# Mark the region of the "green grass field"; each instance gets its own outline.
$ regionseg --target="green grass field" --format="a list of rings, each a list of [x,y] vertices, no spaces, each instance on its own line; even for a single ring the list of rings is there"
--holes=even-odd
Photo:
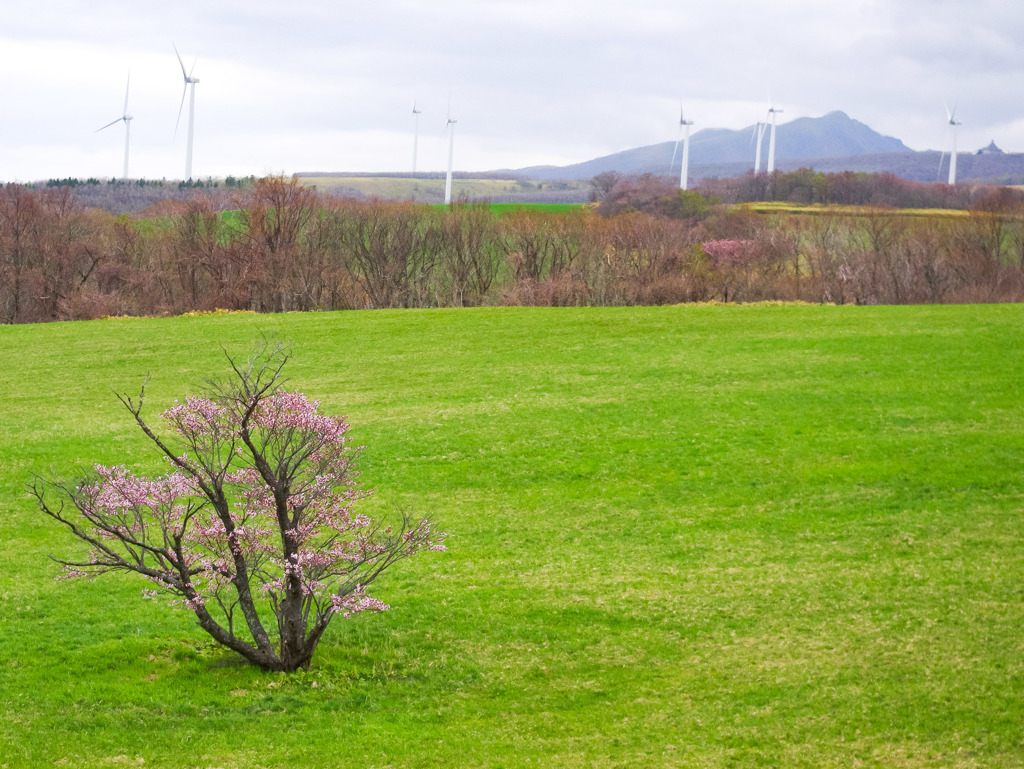
[[[4,401],[0,414],[0,766],[313,767],[1021,767],[1024,757],[1024,312],[1018,305],[893,307],[691,305],[665,308],[428,310],[117,320],[0,328]],[[111,392],[135,392],[148,371],[151,415],[223,368],[220,345],[242,352],[260,331],[293,343],[292,384],[353,423],[373,512],[424,511],[442,522],[451,551],[406,561],[373,591],[392,611],[333,623],[310,670],[290,677],[244,667],[212,645],[183,611],[140,595],[145,584],[119,577],[60,583],[48,555],[80,552],[73,540],[35,510],[23,487],[33,471],[126,459],[141,470],[162,468]]]
[[[526,203],[507,203],[503,204],[490,204],[489,207],[492,212],[499,215],[505,215],[522,211],[541,212],[551,214],[563,214],[581,210],[590,207],[577,204]],[[442,204],[436,207],[444,207],[444,204]]]

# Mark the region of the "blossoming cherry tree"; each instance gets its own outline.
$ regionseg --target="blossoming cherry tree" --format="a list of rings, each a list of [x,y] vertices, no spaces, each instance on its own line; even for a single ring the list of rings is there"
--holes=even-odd
[[[365,593],[368,586],[394,563],[425,550],[444,550],[443,538],[426,519],[392,528],[354,511],[355,504],[369,493],[356,488],[353,461],[358,451],[347,436],[349,426],[342,418],[319,414],[319,402],[283,389],[282,369],[290,356],[281,348],[264,346],[245,362],[229,358],[233,376],[224,384],[211,384],[206,395],[175,404],[160,415],[177,437],[172,441],[160,437],[142,417],[145,384],[137,399],[118,396],[149,440],[171,465],[168,474],[143,478],[123,466],[96,466],[92,476],[75,484],[38,478],[32,489],[41,510],[92,547],[88,558],[64,561],[66,578],[117,571],[138,573],[196,615],[199,625],[218,642],[267,670],[292,671],[307,665],[333,616],[388,609],[387,605]]]

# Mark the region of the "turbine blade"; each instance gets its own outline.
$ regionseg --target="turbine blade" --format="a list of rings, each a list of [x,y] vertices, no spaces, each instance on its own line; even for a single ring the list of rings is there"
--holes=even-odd
[[[127,115],[128,100],[129,96],[130,78],[130,70],[129,70],[127,82],[126,87],[126,91],[123,112],[124,115]]]
[[[183,94],[176,122],[174,136],[176,139],[176,132],[177,132],[183,107],[187,92],[188,86],[187,81],[183,90]]]
[[[680,141],[681,140],[677,139],[670,162],[669,170],[671,171],[674,165],[674,163]]]
[[[192,76],[192,72],[194,72],[195,67],[198,60],[198,54],[195,59],[187,77],[188,77],[190,80]]]
[[[96,130],[98,132],[103,130],[114,125],[119,122],[123,122],[123,118],[119,118],[111,122]]]
[[[177,49],[175,44],[173,42],[172,45],[173,46],[183,74],[183,76],[186,80],[188,78],[188,74],[185,69],[183,62]]]

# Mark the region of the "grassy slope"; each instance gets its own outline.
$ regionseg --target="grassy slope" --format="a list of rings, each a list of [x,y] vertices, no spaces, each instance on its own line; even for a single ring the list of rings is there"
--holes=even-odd
[[[0,413],[0,765],[101,766],[145,761],[149,766],[853,766],[1019,766],[1024,757],[1024,516],[1024,314],[1019,306],[879,308],[788,306],[423,311],[129,320],[0,328],[5,404]],[[158,410],[220,367],[219,344],[243,350],[258,328],[294,342],[293,382],[332,413],[347,413],[366,450],[363,481],[378,491],[371,506],[430,512],[449,530],[451,551],[410,561],[374,591],[393,611],[333,624],[311,671],[289,679],[234,665],[179,611],[140,597],[141,583],[115,577],[59,584],[45,553],[72,553],[74,543],[34,511],[22,488],[30,471],[131,456],[158,470],[110,390],[134,390],[148,371],[151,409]]]
[[[421,179],[401,177],[335,176],[300,177],[300,183],[325,191],[339,186],[353,188],[370,197],[379,197],[391,199],[431,200],[428,190],[433,192],[433,199],[443,197],[445,178]],[[516,180],[455,178],[453,182],[453,199],[465,194],[474,199],[491,197],[499,199],[504,196],[521,194],[538,189],[538,183],[528,183],[524,185]],[[585,182],[567,183],[569,189],[586,189],[590,186]],[[552,182],[541,182],[543,189],[552,189]]]
[[[360,177],[326,176],[324,177],[300,177],[300,183],[324,190],[339,186],[347,186],[358,190],[366,195],[388,198],[419,198],[422,190],[432,189],[443,194],[445,179],[417,179],[398,177]],[[519,190],[519,185],[513,180],[460,180],[453,183],[453,191],[474,195],[493,194]]]

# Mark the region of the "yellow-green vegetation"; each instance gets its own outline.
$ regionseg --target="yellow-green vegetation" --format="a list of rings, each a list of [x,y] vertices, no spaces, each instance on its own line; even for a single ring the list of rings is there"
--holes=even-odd
[[[897,214],[908,217],[960,218],[969,216],[971,212],[966,210],[952,209],[882,208],[869,206],[812,204],[806,205],[775,201],[736,204],[735,208],[762,214],[784,214],[864,216],[876,215],[881,212]]]
[[[0,709],[0,766],[313,767],[1019,767],[1024,761],[1024,408],[1024,315],[1019,306],[838,307],[776,304],[579,309],[506,308],[188,317],[1,327],[3,408],[0,412]],[[30,473],[126,459],[139,470],[163,469],[111,391],[136,392],[146,373],[151,416],[224,367],[220,346],[243,352],[261,331],[293,343],[290,385],[351,420],[373,512],[426,512],[448,532],[449,553],[406,563],[374,590],[392,611],[333,623],[310,670],[293,676],[264,673],[211,646],[186,612],[140,594],[151,585],[116,577],[58,583],[47,555],[78,553],[76,541],[35,510],[24,488]]]
[[[340,187],[356,190],[366,196],[386,199],[411,200],[418,202],[436,202],[444,196],[445,181],[444,177],[433,179],[419,179],[403,177],[341,176],[298,177],[301,184],[314,187],[321,192],[330,192]],[[569,190],[589,189],[588,182],[522,182],[514,180],[490,179],[471,179],[455,178],[453,182],[453,199],[465,195],[472,199],[491,198],[495,199],[532,192],[555,189]]]

